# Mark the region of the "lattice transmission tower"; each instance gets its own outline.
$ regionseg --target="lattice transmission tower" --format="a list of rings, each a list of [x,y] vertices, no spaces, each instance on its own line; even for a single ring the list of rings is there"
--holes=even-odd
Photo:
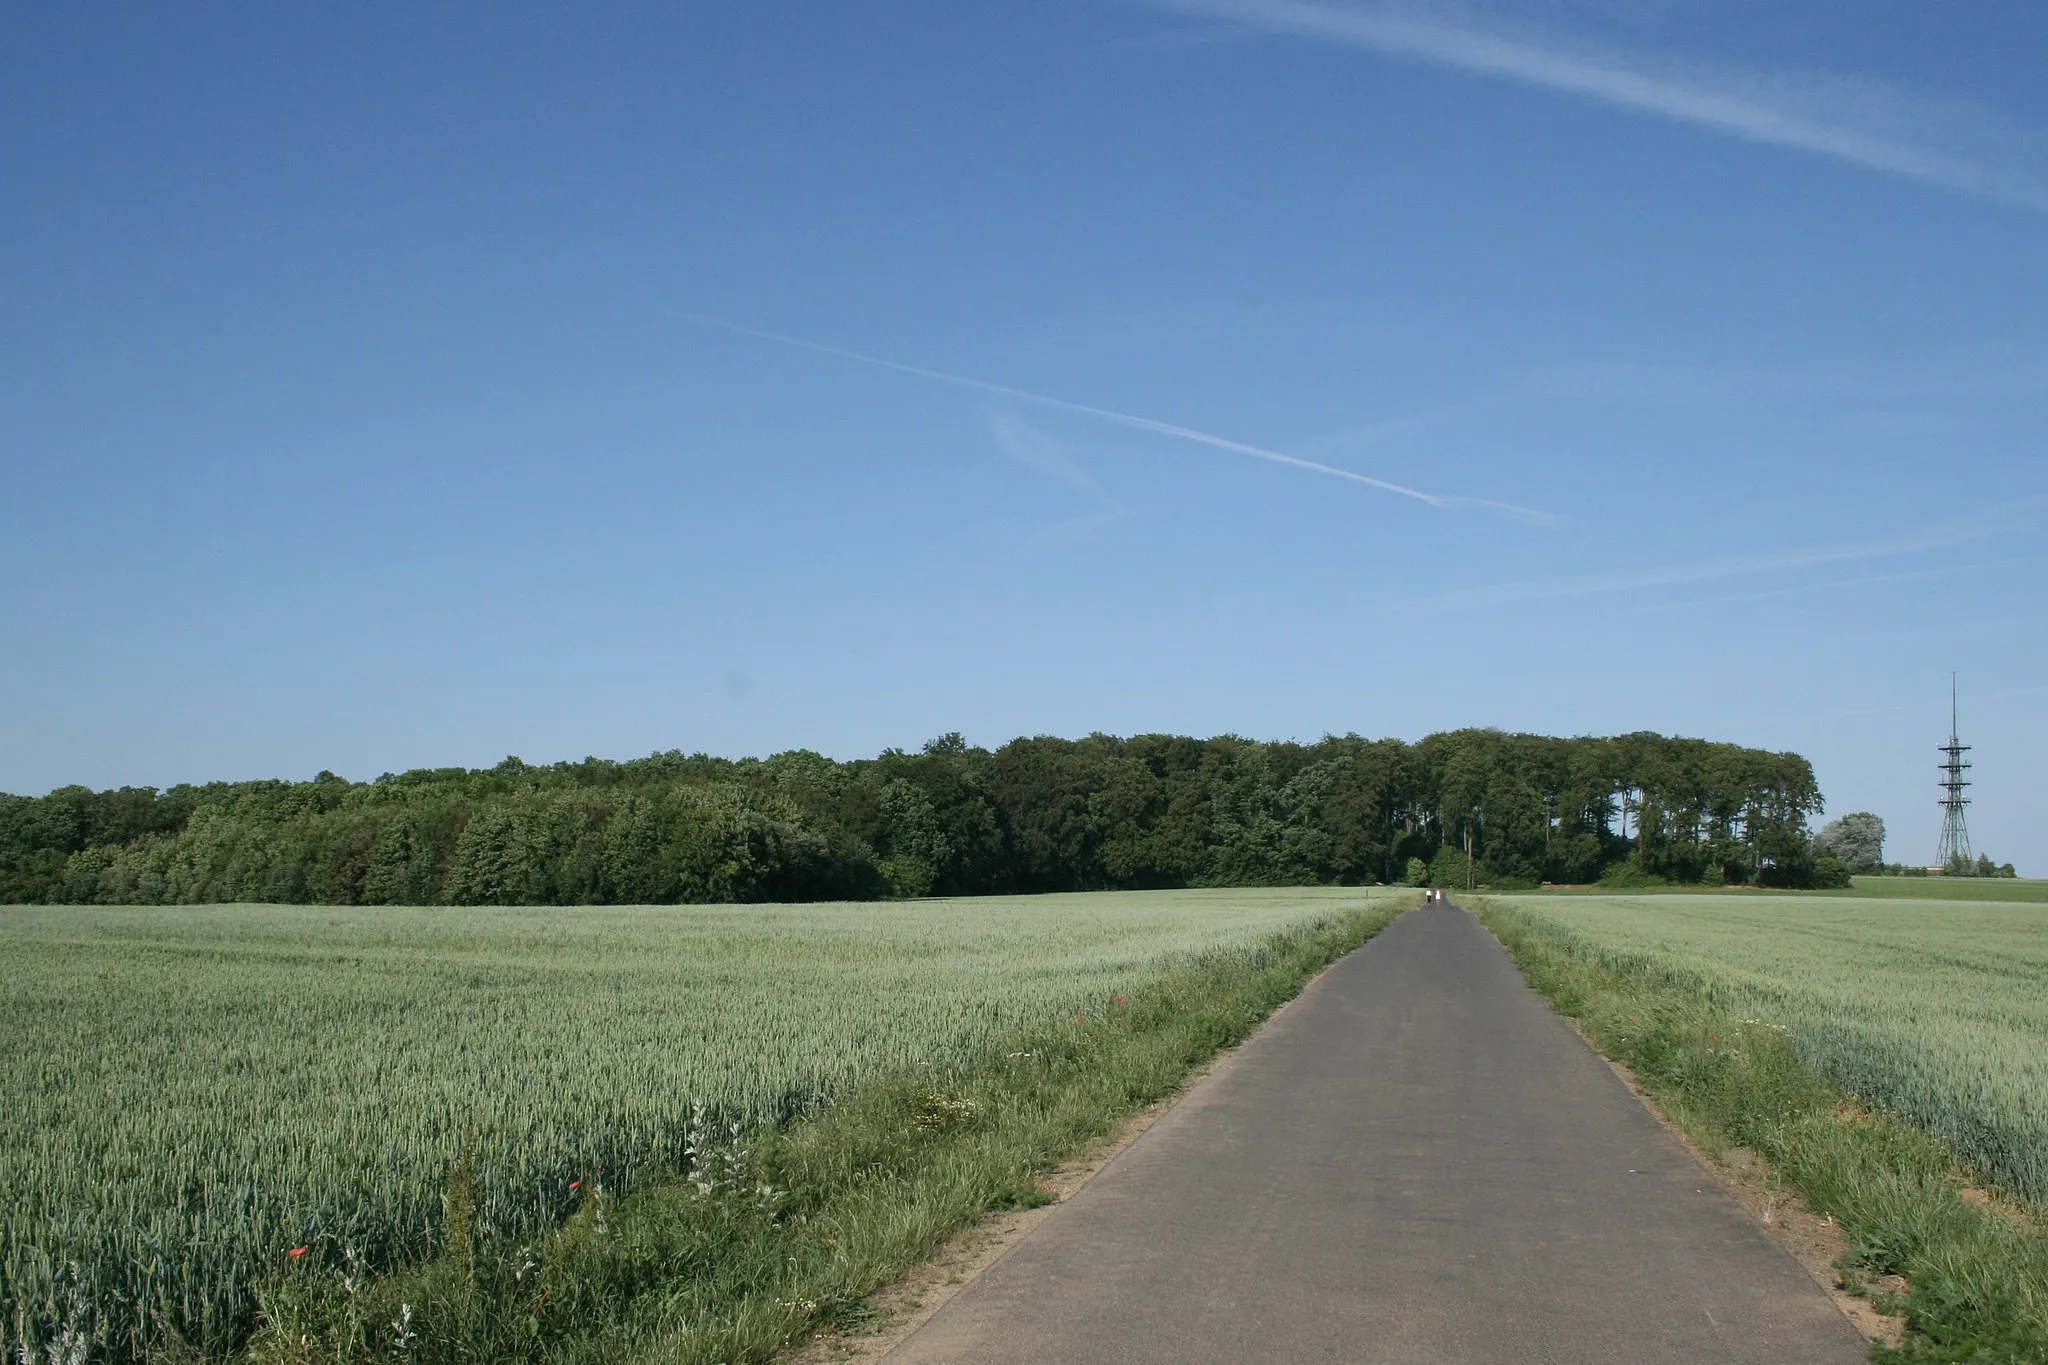
[[[1943,826],[1937,854],[1937,866],[1947,869],[1959,861],[1968,865],[1973,856],[1965,819],[1965,809],[1970,800],[1962,793],[1970,783],[1962,776],[1972,765],[1961,757],[1971,748],[1958,742],[1955,679],[1952,673],[1951,731],[1946,744],[1938,748],[1946,756],[1940,768],[1942,795],[1939,803],[1943,810]]]

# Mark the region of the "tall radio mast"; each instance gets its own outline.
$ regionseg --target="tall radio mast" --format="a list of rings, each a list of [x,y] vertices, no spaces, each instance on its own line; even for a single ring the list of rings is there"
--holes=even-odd
[[[1957,862],[1971,863],[1972,851],[1963,811],[1970,800],[1962,794],[1970,783],[1962,776],[1972,765],[1961,757],[1971,748],[1958,742],[1955,677],[1952,672],[1951,731],[1946,744],[1937,748],[1946,756],[1940,768],[1942,795],[1939,803],[1943,810],[1943,826],[1937,854],[1937,865],[1946,870]]]

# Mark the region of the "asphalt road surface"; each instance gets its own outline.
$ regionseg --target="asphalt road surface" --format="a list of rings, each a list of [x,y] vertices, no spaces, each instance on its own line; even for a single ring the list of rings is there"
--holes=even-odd
[[[1692,1362],[1863,1362],[1864,1341],[1818,1287],[1660,1127],[1601,1060],[1528,988],[1498,944],[1462,909],[1439,903],[1408,914],[1338,965],[1048,1219],[888,1355],[889,1365],[1128,1365],[1340,1361],[1416,1365],[1688,1365]]]

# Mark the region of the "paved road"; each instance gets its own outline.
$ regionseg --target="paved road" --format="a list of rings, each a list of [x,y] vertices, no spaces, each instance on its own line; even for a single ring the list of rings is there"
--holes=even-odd
[[[1863,1340],[1788,1254],[1764,1236],[1527,985],[1495,942],[1464,910],[1443,904],[1411,912],[1328,973],[1246,1047],[890,1355],[890,1365],[1126,1365],[1340,1361],[1414,1365],[1688,1365],[1692,1362],[1850,1365],[1867,1359]]]

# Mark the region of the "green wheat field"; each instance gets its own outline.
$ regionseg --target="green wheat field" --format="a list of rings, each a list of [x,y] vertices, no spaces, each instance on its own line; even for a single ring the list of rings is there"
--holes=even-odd
[[[1327,923],[1392,892],[1304,889],[1157,892],[800,906],[409,909],[242,905],[146,908],[4,907],[0,915],[0,1352],[9,1360],[65,1337],[139,1342],[174,1335],[217,1350],[248,1324],[252,1286],[309,1243],[374,1269],[435,1244],[451,1162],[472,1151],[479,1231],[514,1240],[554,1225],[576,1205],[572,1182],[622,1188],[639,1169],[677,1166],[698,1104],[724,1124],[782,1121],[880,1072],[964,1065],[1014,1029],[1098,1006],[1188,959],[1254,953],[1274,936]]]
[[[2022,902],[1913,900],[1893,897],[1640,895],[1489,897],[1523,914],[1579,957],[1625,971],[1639,971],[1705,996],[1746,1017],[1784,1028],[1803,1060],[1863,1101],[1945,1138],[1961,1156],[2034,1203],[2048,1203],[2048,905]]]
[[[226,1347],[248,1325],[253,1288],[301,1245],[374,1269],[436,1246],[451,1163],[472,1154],[479,1231],[514,1242],[556,1225],[577,1203],[576,1185],[621,1189],[640,1171],[678,1167],[699,1105],[721,1125],[783,1122],[879,1074],[969,1064],[1017,1029],[1100,1006],[1187,960],[1259,952],[1262,944],[1407,891],[1296,889],[1154,892],[806,906],[408,909],[281,906],[0,909],[0,1346],[7,1357],[85,1337]],[[1786,1031],[1808,1062],[1862,1098],[1945,1137],[1965,1157],[2031,1200],[2048,1203],[2048,906],[1803,895],[1498,896],[1582,957],[1667,980]]]

